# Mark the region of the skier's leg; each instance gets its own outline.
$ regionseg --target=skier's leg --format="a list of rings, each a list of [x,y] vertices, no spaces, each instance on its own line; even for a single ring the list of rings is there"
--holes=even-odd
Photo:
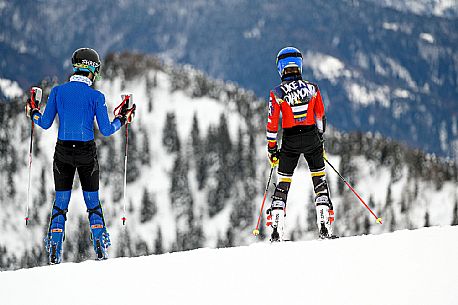
[[[111,244],[110,240],[109,235],[106,229],[103,213],[101,204],[99,200],[99,196],[98,191],[91,192],[83,191],[84,198],[87,208],[88,216],[90,224],[92,241],[93,241],[93,245],[96,255],[99,260],[108,258],[108,254],[107,249]]]
[[[49,256],[49,263],[54,264],[60,263],[62,259],[62,245],[65,235],[65,227],[66,215],[71,195],[71,191],[75,170],[75,169],[72,165],[65,163],[60,160],[62,155],[56,153],[54,156],[53,171],[56,194],[51,213],[49,227],[47,237],[45,238],[46,246]]]
[[[70,199],[71,194],[71,190],[66,191],[56,191],[55,199],[52,210],[47,238],[45,240],[50,264],[57,264],[61,262],[62,258],[62,244],[64,240],[65,234],[65,223],[67,218],[66,215],[68,210],[68,206]]]
[[[99,260],[108,258],[107,248],[111,245],[108,232],[105,225],[102,208],[99,198],[99,167],[94,143],[88,143],[84,150],[77,159],[78,161],[78,172],[83,190],[83,194],[87,209],[91,232],[94,250]]]
[[[291,153],[286,150],[282,150],[280,153],[278,173],[278,182],[274,193],[272,197],[272,201],[270,209],[268,209],[268,225],[270,224],[272,228],[271,241],[281,241],[283,238],[285,221],[287,197],[295,167],[296,167],[299,158],[299,154]]]
[[[325,166],[323,158],[323,147],[321,145],[310,154],[304,155],[307,161],[311,172],[315,195],[315,201],[317,216],[317,225],[320,233],[320,237],[325,238],[332,236],[332,224],[334,220],[334,215],[333,206],[330,197],[329,187],[326,179]]]

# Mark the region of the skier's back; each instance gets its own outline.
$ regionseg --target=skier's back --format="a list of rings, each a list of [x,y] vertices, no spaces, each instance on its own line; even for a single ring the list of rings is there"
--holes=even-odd
[[[334,219],[333,207],[330,199],[328,186],[326,181],[325,166],[323,156],[323,135],[326,125],[324,108],[320,92],[317,85],[302,79],[302,53],[294,47],[286,47],[277,54],[277,67],[282,83],[271,90],[270,95],[267,129],[267,135],[269,159],[273,167],[278,165],[278,182],[273,197],[271,207],[268,211],[268,223],[272,228],[271,241],[278,241],[283,239],[283,234],[287,197],[291,183],[293,174],[301,154],[303,154],[310,168],[315,195],[315,202],[317,214],[317,224],[322,238],[332,237],[332,223]],[[282,124],[283,132],[281,149],[277,149],[277,135],[281,112],[282,116]]]
[[[88,48],[82,48],[75,51],[72,57],[73,69],[74,73],[69,82],[53,88],[49,96],[45,111],[43,115],[28,101],[26,112],[36,124],[47,130],[52,124],[57,114],[59,118],[59,128],[53,163],[53,171],[56,195],[52,210],[47,238],[45,239],[50,263],[55,264],[60,263],[62,258],[62,244],[64,239],[66,215],[70,199],[75,171],[77,170],[80,179],[90,224],[93,244],[97,259],[107,259],[107,249],[110,244],[109,235],[105,225],[102,208],[99,199],[99,169],[93,126],[95,116],[99,129],[104,136],[108,136],[120,129],[123,124],[130,123],[134,114],[134,109],[124,111],[111,122],[109,120],[104,94],[90,87],[100,71],[100,60],[97,52]]]
[[[94,133],[93,129],[94,115],[96,117],[99,129],[104,136],[109,136],[119,129],[121,125],[121,121],[115,119],[112,124],[109,121],[104,96],[101,92],[90,87],[88,80],[90,79],[80,74],[76,74],[71,77],[71,81],[59,86],[54,87],[48,100],[48,105],[49,111],[45,112],[40,121],[42,127],[46,129],[50,127],[54,119],[55,114],[58,114],[60,124],[58,138],[60,140],[67,141],[71,140],[76,141],[89,141],[94,139]]]

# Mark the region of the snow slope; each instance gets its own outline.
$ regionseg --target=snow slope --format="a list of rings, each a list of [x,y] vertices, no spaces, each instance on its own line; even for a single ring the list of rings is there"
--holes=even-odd
[[[220,249],[200,249],[191,251],[153,256],[112,259],[102,262],[89,261],[78,264],[72,263],[0,273],[0,302],[7,305],[36,304],[64,304],[69,305],[114,304],[213,304],[315,304],[388,305],[405,304],[456,304],[458,275],[458,243],[458,226],[420,228],[414,231],[398,231],[393,233],[342,238],[337,240],[296,242],[278,244],[258,243],[243,247]],[[50,288],[60,280],[63,284]]]

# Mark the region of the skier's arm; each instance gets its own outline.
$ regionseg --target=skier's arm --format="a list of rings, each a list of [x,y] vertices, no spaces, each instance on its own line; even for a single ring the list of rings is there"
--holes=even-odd
[[[271,90],[270,95],[268,113],[268,120],[266,128],[266,132],[268,144],[268,147],[272,148],[276,146],[277,145],[276,141],[277,137],[278,127],[280,112],[280,106],[277,102],[277,101],[273,92]]]
[[[316,123],[319,132],[322,134],[325,132],[326,126],[326,120],[324,106],[322,99],[321,94],[317,86],[316,88],[316,92],[314,108]]]
[[[57,111],[56,92],[57,88],[53,88],[49,96],[44,113],[42,114],[38,111],[34,111],[32,115],[32,119],[34,123],[38,125],[44,129],[48,129],[52,124],[56,115]]]
[[[109,136],[118,130],[119,130],[122,125],[120,119],[116,118],[110,123],[108,115],[108,110],[105,102],[105,98],[103,94],[100,94],[99,98],[97,99],[96,106],[96,117],[98,126],[101,133],[105,136]]]

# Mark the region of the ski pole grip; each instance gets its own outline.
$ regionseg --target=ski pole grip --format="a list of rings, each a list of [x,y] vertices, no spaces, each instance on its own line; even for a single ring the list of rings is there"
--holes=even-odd
[[[131,93],[129,94],[123,94],[121,95],[122,99],[126,101],[126,105],[127,109],[131,109],[133,105],[133,98]]]
[[[33,108],[37,108],[40,109],[41,98],[43,97],[43,92],[40,87],[32,87],[30,90],[30,97],[31,105]]]
[[[33,103],[35,103],[34,107],[39,108],[39,104],[41,103],[42,97],[42,89],[39,87],[32,87],[31,90],[31,98]]]

